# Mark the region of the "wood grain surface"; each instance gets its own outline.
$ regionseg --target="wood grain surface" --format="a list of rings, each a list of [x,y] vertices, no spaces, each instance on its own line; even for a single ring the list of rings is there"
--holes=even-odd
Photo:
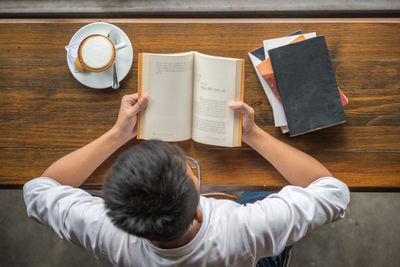
[[[134,51],[134,61],[128,76],[122,81],[120,90],[98,90],[87,88],[74,79],[67,66],[65,47],[75,32],[85,25],[98,20],[82,19],[0,20],[0,188],[19,188],[27,181],[38,176],[55,160],[97,138],[111,127],[116,120],[121,96],[137,91],[137,52],[170,53],[196,50],[207,54],[245,59],[245,101],[254,107],[256,123],[275,137],[305,151],[323,163],[334,175],[348,184],[352,190],[371,191],[400,191],[400,19],[219,19],[169,19],[165,20],[149,19],[114,19],[104,20],[116,25],[126,32],[132,42]],[[348,123],[292,138],[284,135],[273,125],[272,110],[249,59],[247,53],[261,46],[264,39],[284,36],[299,29],[325,35],[338,84],[351,102],[344,108]],[[261,190],[282,188],[287,183],[274,168],[253,150],[244,144],[242,148],[229,149],[204,145],[192,141],[178,142],[187,154],[201,161],[203,177],[203,190]],[[98,168],[82,187],[100,188],[113,161],[124,150],[138,142],[134,140],[124,146]]]

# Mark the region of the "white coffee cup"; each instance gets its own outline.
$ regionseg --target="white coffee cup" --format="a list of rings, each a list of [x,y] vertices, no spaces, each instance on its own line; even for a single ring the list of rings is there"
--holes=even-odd
[[[79,46],[78,51],[78,55],[74,62],[75,67],[80,71],[101,72],[107,70],[114,62],[116,55],[116,51],[125,47],[126,47],[126,43],[121,43],[115,46],[111,39],[103,35],[99,34],[94,34],[88,36],[83,40]]]

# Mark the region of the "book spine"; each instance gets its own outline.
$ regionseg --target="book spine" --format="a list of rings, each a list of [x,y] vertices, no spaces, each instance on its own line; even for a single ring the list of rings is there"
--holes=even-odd
[[[245,62],[246,61],[242,60],[242,66],[241,71],[242,69],[241,76],[241,86],[240,101],[243,101],[244,99],[244,87],[245,69]],[[240,113],[239,124],[239,131],[238,146],[241,147],[242,143],[242,127],[243,115],[244,114]]]
[[[137,85],[138,91],[138,98],[139,100],[142,95],[142,53],[139,53],[138,56],[138,87]],[[140,139],[140,129],[141,113],[140,111],[137,115],[137,139]]]

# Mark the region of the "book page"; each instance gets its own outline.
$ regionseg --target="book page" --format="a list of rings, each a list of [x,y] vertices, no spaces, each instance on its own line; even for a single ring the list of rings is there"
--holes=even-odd
[[[240,124],[240,115],[231,110],[228,106],[231,101],[238,101],[241,99],[242,79],[242,66],[243,60],[210,56],[198,53],[195,53],[194,66],[193,105],[193,122],[192,139],[198,142],[207,144],[231,147],[239,145],[241,125]]]
[[[139,125],[138,138],[149,139],[160,139],[166,141],[183,141],[191,138],[191,129],[193,69],[193,52],[188,53],[170,54],[152,54],[142,53],[141,95],[147,94],[149,99],[148,104],[146,109],[140,113],[140,120]]]

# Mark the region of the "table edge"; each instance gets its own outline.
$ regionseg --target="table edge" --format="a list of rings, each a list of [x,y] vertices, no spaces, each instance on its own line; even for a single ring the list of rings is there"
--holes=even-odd
[[[223,185],[203,184],[201,187],[201,192],[221,191],[221,192],[244,191],[278,191],[282,189],[286,185],[278,186],[256,185],[235,184],[229,185]],[[349,190],[352,192],[400,192],[400,187],[367,187],[353,186],[349,186]],[[23,184],[0,184],[0,190],[10,190],[8,189],[18,190],[23,188]],[[87,190],[102,190],[102,185],[84,184],[79,188]]]
[[[188,19],[186,18],[144,18],[137,19],[115,18],[99,18],[90,19],[86,18],[80,19],[28,19],[0,19],[0,23],[88,23],[96,21],[104,21],[112,23],[159,23],[163,24],[180,23],[400,23],[400,18],[392,17],[394,18],[261,18],[257,19],[239,18],[192,18]]]

